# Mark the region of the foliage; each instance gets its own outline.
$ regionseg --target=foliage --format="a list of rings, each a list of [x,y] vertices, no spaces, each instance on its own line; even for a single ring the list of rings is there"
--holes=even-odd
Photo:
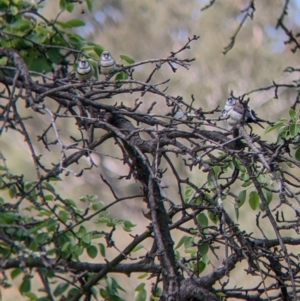
[[[126,54],[120,55],[122,64],[115,74],[81,83],[74,78],[74,67],[79,58],[86,57],[95,68],[105,46],[87,41],[73,30],[86,24],[82,19],[72,18],[73,9],[82,5],[81,1],[60,0],[60,11],[54,20],[49,20],[40,13],[44,2],[11,1],[5,0],[0,3],[1,14],[0,67],[1,98],[0,133],[3,138],[15,134],[23,139],[29,152],[24,151],[13,138],[9,140],[24,162],[30,159],[32,172],[14,171],[1,152],[0,177],[0,262],[3,272],[0,283],[3,288],[10,288],[19,279],[19,291],[25,300],[125,300],[127,292],[114,273],[123,275],[138,274],[139,283],[134,290],[135,300],[271,300],[296,300],[299,273],[297,252],[291,246],[300,244],[299,238],[293,238],[288,230],[299,230],[299,170],[300,164],[298,92],[299,82],[271,85],[275,98],[279,89],[297,92],[294,103],[289,110],[290,119],[282,118],[275,122],[260,119],[260,123],[267,124],[264,135],[277,130],[276,142],[270,143],[255,134],[256,125],[248,131],[248,124],[238,124],[238,135],[232,138],[232,131],[223,128],[218,106],[207,112],[195,105],[194,95],[189,102],[182,97],[167,93],[168,80],[158,81],[156,76],[164,65],[174,73],[188,68],[194,62],[194,58],[182,58],[200,37],[194,36],[167,57],[137,61]],[[117,167],[118,179],[108,178],[103,164],[97,193],[82,189],[80,196],[71,194],[80,181],[87,182],[97,167],[98,156],[106,159],[110,168]],[[289,1],[285,2],[276,26],[284,30],[294,51],[299,48],[298,36],[289,31],[284,23]],[[241,23],[224,52],[231,52],[241,28],[249,17],[253,18],[255,11],[255,1],[251,1],[242,14]],[[127,203],[133,200],[148,208],[141,223],[134,209],[126,211],[126,219],[121,213]],[[250,274],[253,280],[235,288],[230,281],[235,270],[244,275]],[[242,217],[246,210],[256,212],[255,233]],[[136,79],[134,69],[144,65],[151,66],[151,71]],[[42,126],[34,126],[30,117],[43,120]],[[71,13],[67,21],[59,19],[61,12]],[[300,69],[288,67],[286,73],[298,73]],[[86,0],[85,5],[92,11],[92,1]],[[203,11],[215,5],[213,0]],[[239,97],[247,102],[245,93]],[[236,267],[241,261],[243,268]],[[217,258],[218,266],[213,265]]]

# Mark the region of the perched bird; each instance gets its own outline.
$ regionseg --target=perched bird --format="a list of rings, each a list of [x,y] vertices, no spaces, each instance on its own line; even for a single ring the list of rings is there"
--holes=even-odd
[[[110,54],[108,51],[103,51],[100,58],[98,65],[99,73],[102,74],[107,75],[112,73],[118,70],[118,68],[114,59]]]
[[[239,101],[233,97],[229,97],[231,98],[228,98],[224,107],[224,109],[221,114],[220,119],[226,119],[228,118],[227,122],[231,127],[235,127],[240,121],[241,123],[243,116],[244,118],[243,122],[247,123],[256,122],[257,124],[258,119],[256,116],[255,112],[249,108],[245,108],[243,104]]]
[[[79,60],[77,65],[76,72],[76,76],[77,78],[80,82],[85,81],[91,79],[94,75],[94,68],[90,65],[88,61],[84,60]]]

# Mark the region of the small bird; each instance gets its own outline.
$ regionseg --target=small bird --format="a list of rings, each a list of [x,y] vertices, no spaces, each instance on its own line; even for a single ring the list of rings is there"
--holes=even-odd
[[[81,82],[91,79],[94,75],[94,68],[90,65],[88,61],[84,60],[79,60],[77,66],[76,71],[76,75],[77,79]]]
[[[114,59],[108,51],[103,51],[100,58],[98,65],[99,73],[102,74],[107,75],[112,73],[118,70],[118,68]]]
[[[251,109],[249,108],[245,108],[243,104],[232,97],[231,97],[229,98],[228,98],[224,107],[224,109],[221,114],[220,119],[224,119],[228,118],[227,122],[231,127],[235,127],[242,119],[244,115],[244,122],[246,123],[250,123],[254,122],[257,123],[258,119],[256,116],[255,112]]]

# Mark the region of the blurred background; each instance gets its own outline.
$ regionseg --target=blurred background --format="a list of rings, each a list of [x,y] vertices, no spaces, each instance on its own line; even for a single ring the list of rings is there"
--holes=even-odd
[[[241,11],[249,5],[249,0],[216,1],[209,9],[202,10],[210,1],[182,0],[146,1],[97,0],[93,2],[93,13],[89,12],[84,3],[76,8],[72,14],[63,12],[58,19],[64,21],[75,18],[85,20],[86,26],[78,28],[77,33],[89,41],[99,44],[111,53],[118,63],[120,55],[124,54],[134,58],[136,62],[143,60],[164,58],[170,55],[170,51],[177,51],[194,35],[199,35],[200,39],[191,43],[191,48],[181,53],[180,58],[197,58],[188,69],[179,67],[174,74],[168,65],[164,65],[152,81],[159,82],[170,78],[167,93],[174,96],[182,96],[186,103],[190,103],[192,94],[195,99],[194,106],[201,108],[205,111],[215,109],[218,105],[222,108],[231,91],[237,96],[247,93],[255,89],[271,86],[273,81],[277,83],[289,83],[293,80],[298,80],[297,76],[283,71],[288,66],[298,67],[299,53],[291,53],[291,46],[283,43],[288,39],[282,30],[276,30],[276,23],[283,11],[283,0],[255,1],[254,20],[248,19],[237,36],[234,47],[224,56],[223,51],[230,43],[244,15]],[[100,173],[113,185],[120,196],[139,193],[141,188],[133,179],[126,181],[118,181],[118,176],[128,174],[128,168],[119,160],[107,156],[122,157],[113,142],[107,142],[92,157],[98,167],[88,171],[80,178],[62,176],[65,181],[55,183],[62,196],[77,200],[84,194],[97,194],[100,200],[110,203],[113,199],[100,177]],[[295,94],[279,89],[279,98],[274,100],[274,90],[251,93],[249,105],[261,118],[274,121],[281,117],[288,117],[288,109],[295,100]],[[19,134],[11,131],[2,135],[1,149],[9,167],[18,174],[24,174],[30,180],[34,180],[34,170],[30,159],[27,145]],[[145,203],[140,200],[128,200],[111,212],[118,217],[132,219],[139,227],[134,228],[132,234],[138,234],[150,222],[144,218],[143,211],[147,211]],[[51,155],[36,138],[49,124],[49,119],[42,116],[34,116],[27,124],[35,140],[36,153],[49,158],[48,165],[59,160],[60,151],[58,146],[53,146]],[[70,136],[80,137],[74,120],[66,119],[57,125],[63,142],[67,145],[72,143]],[[291,30],[298,30],[300,21],[300,1],[290,1],[286,22]],[[158,101],[154,111],[165,115],[171,109],[166,107],[163,99],[155,99],[151,96],[146,96],[141,100],[146,103],[139,108],[142,112],[148,108],[147,102]],[[41,13],[48,19],[55,19],[58,13],[58,0],[46,1]],[[169,174],[163,179],[170,189],[165,194],[179,204],[178,190],[173,177]],[[248,224],[240,228],[254,226],[255,214],[246,203],[239,218]],[[129,277],[115,275],[125,289],[131,290],[139,283],[134,274]],[[135,69],[134,78],[138,80],[145,80],[154,66],[141,66]],[[190,177],[194,182],[199,176],[196,171],[192,174],[181,162],[177,162],[182,178]],[[103,101],[108,103],[123,102],[127,105],[133,104],[138,96],[132,95]],[[275,141],[276,133],[265,135],[262,129],[254,124],[254,131],[268,141]],[[116,239],[121,250],[133,238],[123,236]],[[14,296],[12,290],[5,290],[3,300],[13,300]],[[89,166],[89,158],[79,160],[81,164],[76,171]],[[243,280],[236,274],[231,276],[238,286]],[[27,109],[20,107],[24,116],[32,115]],[[224,206],[233,215],[233,203]],[[106,255],[111,259],[116,253],[113,249],[111,254]],[[212,263],[217,267],[222,258]],[[102,257],[94,262],[103,262]],[[92,262],[89,257],[82,258]],[[174,233],[174,241],[178,239]]]

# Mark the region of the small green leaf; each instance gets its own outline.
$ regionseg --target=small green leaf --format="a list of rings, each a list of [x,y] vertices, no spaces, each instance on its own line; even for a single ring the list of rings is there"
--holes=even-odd
[[[60,283],[55,289],[53,293],[55,297],[61,296],[67,289],[69,287],[69,283]]]
[[[23,272],[21,268],[15,268],[11,273],[11,278],[14,279],[18,276]]]
[[[24,293],[23,295],[28,298],[28,299],[33,301],[37,301],[37,295],[31,292],[26,292],[28,293]]]
[[[300,161],[300,148],[298,148],[295,153],[295,159],[298,161]]]
[[[106,250],[104,244],[100,243],[98,245],[99,247],[100,253],[104,258],[106,255]]]
[[[64,28],[67,28],[80,27],[85,25],[85,22],[83,20],[79,19],[74,19],[70,20],[66,22],[56,22]]]
[[[91,242],[91,235],[92,234],[88,233],[82,237],[82,241],[86,244],[90,244]]]
[[[239,210],[236,204],[234,207],[236,218],[238,221],[239,217]]]
[[[208,225],[208,219],[206,215],[206,213],[205,215],[202,211],[202,213],[198,214],[196,218],[197,221],[201,227],[207,227]]]
[[[281,121],[274,122],[276,123],[274,125],[270,125],[266,127],[265,132],[266,133],[270,132],[276,129],[277,128],[282,126],[283,125],[283,121],[279,120]]]
[[[218,216],[213,213],[210,211],[209,210],[208,215],[209,219],[215,224],[217,224],[219,220]]]
[[[203,261],[199,261],[195,266],[194,268],[194,272],[198,273],[199,274],[203,272],[206,266],[206,265]]]
[[[131,252],[135,252],[143,248],[143,245],[140,244],[136,246]]]
[[[95,211],[97,211],[101,209],[102,207],[103,209],[103,204],[101,203],[95,203],[92,205],[92,209]]]
[[[127,232],[131,232],[133,227],[137,226],[135,225],[137,224],[134,224],[130,221],[124,221],[123,224],[123,229]]]
[[[289,113],[290,118],[293,119],[296,117],[296,111],[294,109],[290,108]]]
[[[49,219],[47,222],[46,226],[48,231],[51,232],[53,232],[56,228],[57,223],[56,220],[52,219]]]
[[[54,196],[52,195],[45,195],[44,200],[47,201],[52,201],[54,198]]]
[[[142,279],[146,278],[149,274],[148,273],[144,273],[140,275],[136,278],[138,279]]]
[[[202,256],[208,253],[209,248],[209,244],[205,243],[205,244],[200,245],[198,248],[199,251]]]
[[[249,195],[249,204],[252,209],[252,210],[256,210],[259,204],[259,197],[257,192],[255,191],[251,191]]]
[[[45,182],[42,184],[46,187],[45,188],[52,192],[56,192],[55,191],[54,187],[50,184],[46,182]]]
[[[222,292],[217,292],[216,295],[220,297],[226,297],[226,294]]]
[[[69,216],[69,212],[67,211],[65,211],[61,210],[58,214],[59,218],[65,223],[67,222]]]
[[[296,125],[295,124],[291,124],[289,127],[290,134],[293,138],[296,134]]]
[[[11,186],[10,187],[8,193],[10,198],[14,198],[17,192],[17,190],[15,186],[15,185]]]
[[[31,278],[26,276],[26,278],[25,276],[19,288],[20,293],[23,295],[25,293],[29,292],[31,289]]]
[[[10,9],[11,13],[13,16],[17,15],[19,11],[17,7],[15,6],[11,6]]]
[[[61,10],[65,10],[66,6],[66,0],[60,0],[60,4],[59,2],[60,8]]]
[[[142,289],[138,291],[137,290],[135,294],[134,298],[135,296],[135,301],[145,301],[147,297],[147,293],[145,289],[146,288]]]
[[[98,56],[99,58],[104,50],[104,48],[102,46],[96,45],[95,44],[94,49],[95,52]]]
[[[130,64],[134,64],[135,62],[136,61],[132,58],[128,56],[124,55],[120,55],[120,58]]]
[[[142,283],[138,285],[135,289],[135,291],[140,291],[144,289],[145,287],[145,283]]]
[[[249,180],[245,181],[241,186],[243,187],[247,187],[251,185],[253,183]]]
[[[175,248],[176,249],[180,248],[183,244],[187,238],[187,236],[183,236],[180,240]]]
[[[264,195],[268,204],[270,204],[272,200],[273,195],[271,191],[265,190],[263,190]]]
[[[246,194],[247,194],[246,190],[242,190],[242,192],[241,190],[238,197],[239,201],[238,204],[238,208],[242,207],[245,202],[246,198]]]
[[[93,259],[97,257],[98,253],[98,251],[96,247],[92,245],[87,248],[87,253],[89,256],[89,257],[93,258]]]
[[[71,13],[74,9],[74,4],[72,3],[68,3],[66,6],[66,10]]]
[[[92,12],[93,8],[92,4],[92,0],[86,0],[87,6],[90,12]]]
[[[185,240],[184,241],[184,246],[186,249],[190,247],[191,246],[193,241],[193,237],[186,236]]]

